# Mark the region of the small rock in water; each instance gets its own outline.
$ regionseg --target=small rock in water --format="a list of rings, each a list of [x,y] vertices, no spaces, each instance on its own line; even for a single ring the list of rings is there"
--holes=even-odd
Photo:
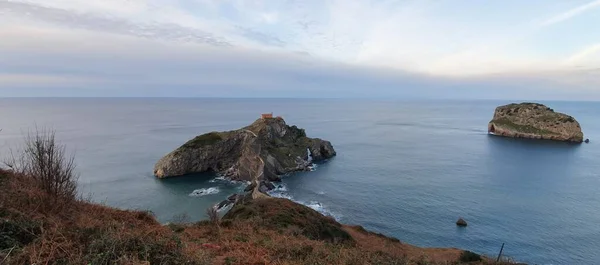
[[[460,218],[459,218],[456,223],[456,225],[461,227],[465,227],[467,226],[467,222],[464,219]]]
[[[589,139],[584,139],[586,140],[583,142],[588,143],[591,141]]]

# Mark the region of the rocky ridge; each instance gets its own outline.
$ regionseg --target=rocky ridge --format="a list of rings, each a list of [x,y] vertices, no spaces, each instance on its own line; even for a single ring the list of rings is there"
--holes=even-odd
[[[494,113],[493,119],[488,123],[488,132],[495,135],[518,138],[541,139],[560,141],[575,142],[580,143],[584,141],[582,131],[579,123],[571,116],[562,113],[556,112],[552,109],[542,104],[536,103],[522,103],[518,104],[511,104],[497,107]]]

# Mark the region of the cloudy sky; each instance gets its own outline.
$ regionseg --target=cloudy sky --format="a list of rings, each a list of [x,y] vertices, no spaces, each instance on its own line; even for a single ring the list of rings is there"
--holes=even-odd
[[[387,97],[410,98],[480,98],[600,100],[600,0],[508,0],[498,1],[426,0],[404,1],[382,0],[231,0],[0,0],[0,96],[134,96],[205,97]]]

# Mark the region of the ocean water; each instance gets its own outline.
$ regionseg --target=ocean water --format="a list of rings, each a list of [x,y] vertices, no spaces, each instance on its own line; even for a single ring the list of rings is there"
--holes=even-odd
[[[369,229],[396,237],[407,243],[430,247],[457,247],[495,256],[504,242],[504,254],[530,264],[600,264],[600,131],[600,102],[543,102],[558,111],[569,113],[578,119],[590,144],[574,144],[502,138],[488,135],[486,129],[495,107],[510,101],[390,101],[283,99],[0,99],[0,149],[4,156],[21,142],[23,134],[35,127],[51,127],[57,130],[58,138],[75,152],[80,174],[80,192],[91,195],[94,201],[121,208],[151,210],[162,223],[185,215],[190,220],[202,220],[206,208],[243,188],[243,184],[230,182],[205,174],[161,180],[152,177],[153,164],[162,156],[196,135],[211,131],[236,129],[251,123],[263,112],[273,112],[284,117],[288,123],[304,128],[309,136],[331,140],[339,156],[317,166],[313,172],[304,172],[287,176],[273,195],[293,199],[349,224],[359,224]],[[469,222],[468,228],[457,228],[454,223],[461,216]]]

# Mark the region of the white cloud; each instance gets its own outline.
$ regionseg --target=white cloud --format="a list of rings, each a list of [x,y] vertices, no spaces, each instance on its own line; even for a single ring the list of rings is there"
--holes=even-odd
[[[548,17],[546,13],[533,8],[526,16],[513,16],[500,9],[498,19],[511,19],[509,24],[485,18],[490,14],[480,10],[487,5],[474,3],[467,8],[453,8],[455,1],[397,1],[343,0],[311,1],[289,0],[268,3],[264,1],[171,0],[114,0],[92,1],[60,0],[0,0],[0,58],[0,73],[13,84],[26,82],[29,75],[35,84],[37,80],[46,80],[50,83],[107,82],[114,85],[151,86],[155,84],[179,86],[245,86],[270,90],[286,87],[285,83],[303,80],[307,88],[320,86],[317,81],[329,82],[339,79],[368,81],[396,88],[406,80],[421,84],[437,84],[459,82],[476,83],[484,80],[470,77],[534,80],[539,83],[548,83],[559,77],[570,82],[568,87],[589,87],[600,82],[590,72],[582,73],[572,71],[599,65],[599,44],[576,44],[585,48],[575,52],[571,48],[560,51],[563,55],[544,54],[536,49],[535,36],[540,29],[553,30],[531,22],[533,17]],[[596,7],[598,0],[553,17],[544,23],[550,25],[564,21]],[[519,7],[523,1],[507,1],[507,9]]]
[[[555,58],[551,56],[535,55],[539,51],[531,48],[538,26],[531,23],[531,16],[512,16],[507,12],[513,8],[522,8],[522,2],[507,2],[504,10],[499,10],[498,20],[508,19],[512,23],[498,23],[494,20],[486,19],[487,13],[473,11],[484,8],[487,4],[472,4],[467,8],[457,9],[452,1],[383,1],[357,0],[301,1],[295,0],[271,2],[263,1],[167,0],[114,0],[92,1],[56,0],[0,0],[0,11],[6,16],[28,21],[62,27],[104,32],[177,42],[191,42],[219,46],[234,46],[265,51],[277,51],[300,52],[321,58],[340,62],[391,68],[433,75],[454,76],[467,76],[528,69],[547,70],[568,66],[562,62],[567,58]],[[600,5],[600,0],[596,0],[554,16],[542,24],[549,25],[564,21]],[[543,13],[531,11],[526,15],[547,16]]]
[[[600,67],[600,43],[589,46],[579,51],[572,55],[566,60],[566,64],[574,66],[588,65],[594,67]]]
[[[570,19],[585,12],[592,10],[592,9],[600,7],[600,0],[596,0],[585,4],[571,9],[559,14],[552,17],[546,20],[541,23],[542,26],[548,26],[562,22]]]
[[[50,88],[58,86],[65,87],[73,87],[94,84],[101,84],[105,81],[96,78],[70,74],[70,75],[37,74],[27,73],[12,73],[8,74],[4,73],[0,73],[0,89],[3,87],[11,87],[15,88],[26,87],[35,87]]]
[[[276,23],[278,20],[278,13],[272,12],[268,12],[260,14],[260,18],[263,22],[271,24]]]

